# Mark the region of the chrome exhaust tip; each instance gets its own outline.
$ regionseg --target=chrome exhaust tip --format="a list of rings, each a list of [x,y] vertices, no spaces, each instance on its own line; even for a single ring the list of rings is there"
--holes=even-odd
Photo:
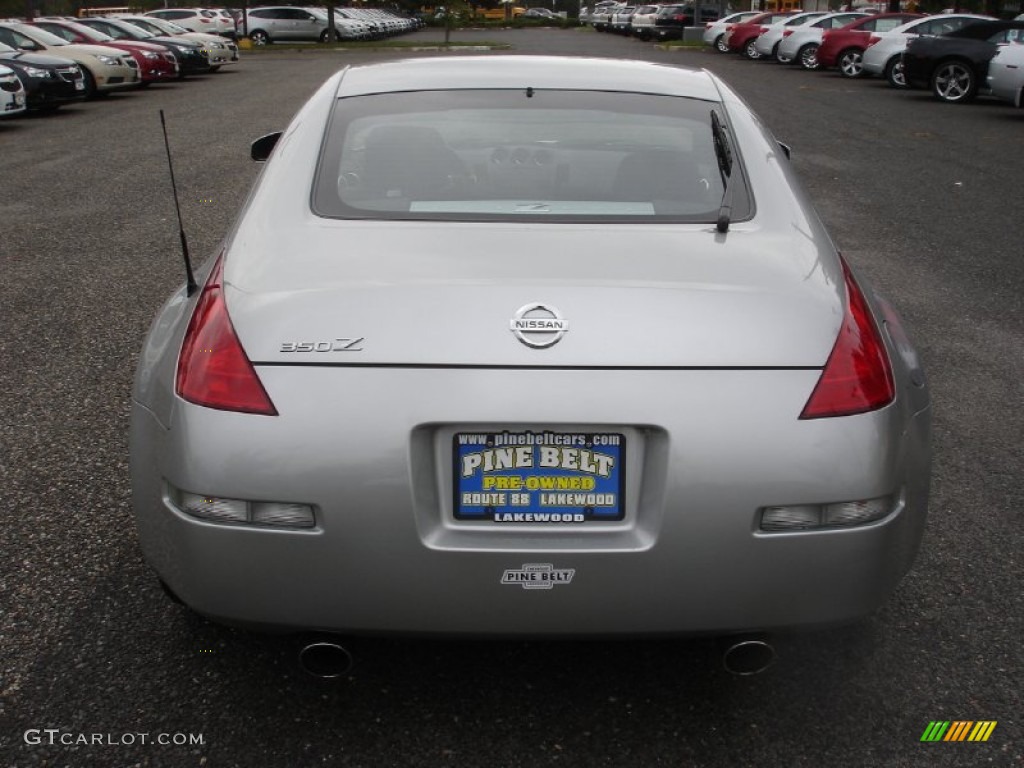
[[[327,640],[319,640],[308,644],[302,647],[298,656],[299,664],[306,673],[321,679],[336,679],[346,674],[351,670],[353,663],[352,655],[342,646],[335,642]]]
[[[773,664],[776,659],[776,653],[773,646],[763,637],[728,638],[722,657],[723,666],[729,673],[739,676],[751,676],[761,673]]]

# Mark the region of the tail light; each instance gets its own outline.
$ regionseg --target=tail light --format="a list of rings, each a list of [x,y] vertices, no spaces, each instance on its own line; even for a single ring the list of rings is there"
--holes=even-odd
[[[868,40],[867,47],[874,45],[881,41],[881,37],[875,35],[871,35]]]
[[[792,35],[793,34],[793,30],[789,29],[787,29],[783,31],[783,37],[788,37]]]
[[[817,384],[800,415],[800,420],[851,415],[876,410],[892,402],[896,395],[891,368],[884,344],[862,293],[844,261],[843,268],[847,295],[846,310],[839,334]]]
[[[761,34],[762,33],[766,32],[768,29],[768,27],[766,26],[760,26],[759,30]]]
[[[224,296],[222,276],[222,260],[218,260],[203,289],[186,331],[178,363],[176,379],[176,391],[180,397],[195,404],[215,409],[273,416],[278,414],[239,341],[228,314]]]

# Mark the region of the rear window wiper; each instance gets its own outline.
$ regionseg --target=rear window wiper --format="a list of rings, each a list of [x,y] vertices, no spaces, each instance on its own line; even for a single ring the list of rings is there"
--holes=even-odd
[[[728,231],[731,219],[734,185],[730,182],[734,163],[733,154],[726,130],[716,111],[710,112],[714,147],[724,188],[716,225],[718,232],[723,233]]]

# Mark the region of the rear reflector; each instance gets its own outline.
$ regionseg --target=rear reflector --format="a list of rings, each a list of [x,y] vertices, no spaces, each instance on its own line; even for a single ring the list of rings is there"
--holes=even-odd
[[[903,504],[901,494],[895,506],[893,496],[886,496],[864,500],[824,504],[777,506],[762,508],[761,513],[760,529],[764,531],[775,532],[800,531],[828,528],[847,528],[868,524],[884,518]]]
[[[310,505],[282,502],[256,502],[198,494],[180,490],[168,484],[168,498],[175,507],[185,514],[208,522],[226,524],[244,524],[285,528],[315,528],[315,513]]]
[[[277,412],[239,341],[230,320],[224,299],[222,281],[222,262],[219,259],[204,287],[186,332],[177,368],[176,389],[178,395],[189,402],[214,409],[276,416]]]
[[[846,264],[842,262],[847,292],[846,311],[839,334],[817,384],[799,418],[811,419],[852,415],[879,409],[891,403],[896,395],[891,368],[884,345],[866,302]]]

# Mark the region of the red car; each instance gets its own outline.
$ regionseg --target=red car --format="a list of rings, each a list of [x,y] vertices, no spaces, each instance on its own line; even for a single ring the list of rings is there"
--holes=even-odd
[[[147,85],[153,82],[172,80],[178,78],[178,65],[175,56],[165,47],[140,41],[117,40],[97,30],[73,21],[50,20],[38,19],[33,24],[71,43],[98,44],[127,51],[137,62],[140,70],[142,84]]]
[[[912,20],[920,18],[923,14],[903,13],[883,13],[856,20],[838,29],[826,30],[817,52],[817,61],[820,69],[838,67],[840,74],[846,77],[859,77],[862,71],[862,59],[864,50],[868,47],[869,38],[873,32],[885,32]]]
[[[766,30],[769,25],[784,18],[794,15],[797,11],[788,11],[786,12],[773,12],[760,14],[744,22],[735,25],[725,34],[725,40],[730,51],[738,53],[748,58],[753,59],[761,58],[760,54],[754,49],[754,43],[759,35]]]

